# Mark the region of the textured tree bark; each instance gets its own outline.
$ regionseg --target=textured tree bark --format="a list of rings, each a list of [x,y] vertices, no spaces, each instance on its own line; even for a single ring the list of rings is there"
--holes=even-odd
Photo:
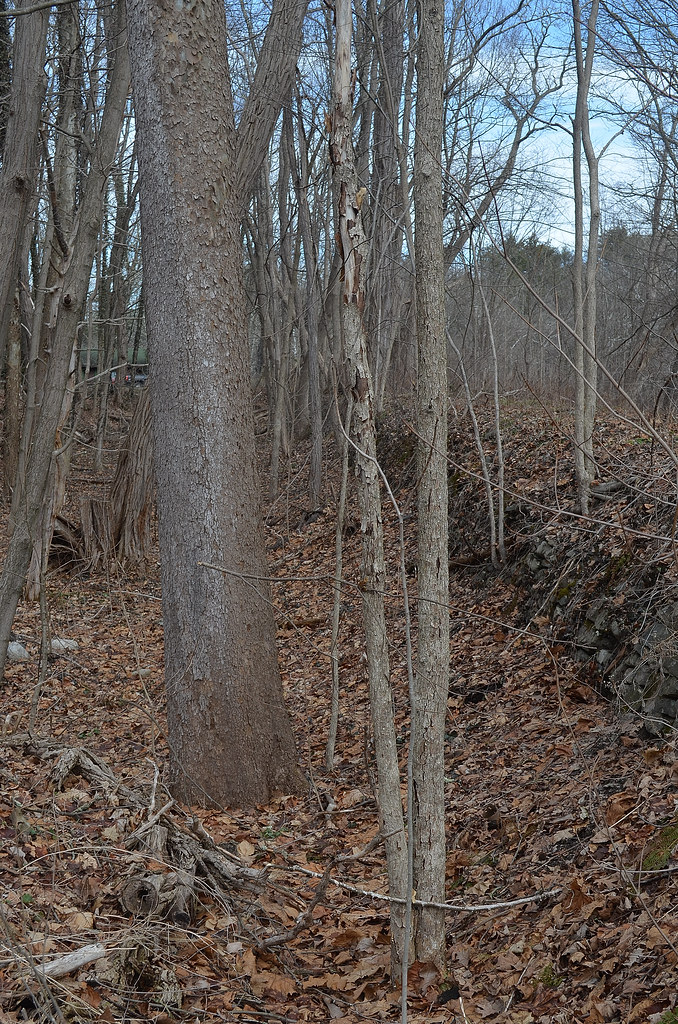
[[[8,117],[12,77],[12,42],[10,32],[10,19],[6,17],[0,17],[0,160],[2,157]],[[0,0],[0,14],[4,14],[7,9],[7,0]]]
[[[443,131],[444,5],[438,0],[420,0],[414,173],[416,315],[418,348],[417,430],[418,434],[418,652],[412,720],[414,808],[414,880],[419,899],[444,902],[446,852],[444,784],[444,734],[449,678],[447,427],[447,367],[446,352],[441,148]],[[419,908],[415,924],[415,959],[443,966],[445,956],[445,912],[431,908]]]
[[[56,439],[77,328],[89,285],[91,268],[100,228],[101,197],[117,146],[124,109],[129,89],[129,73],[124,35],[124,6],[117,4],[118,31],[103,114],[87,177],[83,183],[79,213],[67,256],[60,268],[61,281],[52,297],[50,316],[49,358],[40,407],[35,412],[32,426],[24,422],[24,431],[31,429],[32,444],[26,446],[26,461],[15,491],[13,507],[14,528],[0,578],[0,678],[3,673],[9,635],[17,604],[22,591],[45,497],[52,484]]]
[[[21,348],[19,310],[16,308],[15,314],[10,316],[5,363],[5,386],[4,431],[2,442],[3,493],[6,498],[10,498],[17,470],[19,445],[21,433],[21,414],[22,410],[21,389]]]
[[[296,790],[301,783],[291,726],[284,704],[275,646],[275,626],[267,583],[254,448],[254,429],[240,244],[241,201],[233,108],[228,69],[224,7],[220,0],[128,0],[130,48],[137,123],[146,312],[152,372],[151,395],[153,411],[161,557],[167,694],[173,792],[186,803],[250,805],[267,801],[275,790]]]
[[[44,70],[46,39],[49,20],[49,9],[16,18],[13,60],[13,76],[4,141],[2,168],[0,172],[0,310],[0,363],[4,357],[6,333],[16,282],[19,252],[26,220],[31,207],[38,164],[40,112],[46,85]],[[31,6],[31,0],[17,0],[16,10]]]
[[[368,364],[366,338],[363,320],[365,297],[362,267],[366,245],[360,208],[365,194],[359,195],[351,135],[352,105],[350,64],[351,0],[336,0],[336,41],[334,97],[330,155],[333,173],[333,185],[338,211],[338,232],[343,270],[341,301],[345,354],[354,400],[353,433],[356,446],[356,464],[361,512],[363,588],[362,595],[371,709],[377,767],[377,791],[380,822],[385,844],[390,896],[404,898],[407,890],[407,854],[401,796],[384,606],[386,584],[379,474],[376,453],[376,437],[373,386]],[[392,976],[396,976],[404,955],[404,906],[391,903]]]

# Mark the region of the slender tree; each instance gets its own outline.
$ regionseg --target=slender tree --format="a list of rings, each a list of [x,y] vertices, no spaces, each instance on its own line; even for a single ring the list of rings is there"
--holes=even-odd
[[[449,676],[447,433],[447,379],[443,237],[442,164],[444,56],[444,6],[437,0],[420,0],[414,169],[416,315],[418,351],[417,407],[419,488],[418,493],[418,651],[414,706],[411,710],[414,777],[414,872],[419,899],[443,902],[446,858],[444,782],[444,738]],[[416,958],[442,967],[445,954],[445,912],[432,908],[421,908],[418,914],[415,935]]]
[[[351,0],[337,0],[334,96],[330,155],[338,225],[338,243],[343,271],[341,309],[346,361],[354,399],[353,426],[361,518],[364,584],[362,591],[370,697],[377,769],[377,786],[380,821],[385,843],[390,896],[404,899],[407,885],[407,848],[400,792],[400,782],[384,605],[386,581],[379,471],[377,461],[374,392],[367,354],[367,341],[363,318],[365,306],[364,270],[363,266],[366,243],[360,212],[365,193],[359,193],[352,139],[351,36]],[[392,964],[395,971],[408,953],[404,948],[404,913],[402,905],[391,903]]]
[[[575,470],[579,504],[582,513],[587,514],[589,505],[590,485],[596,474],[593,440],[597,398],[596,326],[596,288],[599,230],[601,214],[599,193],[598,162],[590,132],[589,99],[596,42],[598,0],[592,0],[586,26],[586,45],[582,39],[583,17],[579,0],[572,0],[577,81],[576,109],[573,122],[573,170],[575,214],[575,247],[573,265],[575,346]],[[582,150],[585,157],[588,171],[588,228],[585,253],[584,187],[582,177]]]
[[[0,358],[4,358],[6,332],[17,279],[19,253],[28,215],[32,204],[38,167],[40,114],[46,83],[44,68],[47,30],[49,22],[49,9],[43,9],[18,17],[14,36],[12,84],[7,112],[0,177],[0,323]],[[32,5],[30,0],[17,0],[17,12]]]

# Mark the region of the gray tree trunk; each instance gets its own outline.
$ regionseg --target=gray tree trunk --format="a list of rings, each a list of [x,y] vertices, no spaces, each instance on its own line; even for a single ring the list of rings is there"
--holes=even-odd
[[[146,312],[152,371],[151,385],[161,554],[167,698],[172,781],[175,794],[186,803],[250,805],[267,801],[275,790],[298,790],[301,781],[290,723],[283,701],[259,510],[260,490],[255,464],[253,415],[240,238],[242,173],[237,167],[234,116],[228,69],[224,7],[220,0],[200,0],[188,10],[170,0],[128,0],[130,48],[137,123]]]
[[[21,348],[19,312],[18,307],[10,318],[5,363],[5,384],[4,429],[2,446],[3,491],[5,498],[10,498],[17,470],[21,422]]]
[[[234,195],[243,208],[247,203],[260,168],[265,159],[272,133],[280,112],[281,98],[288,103],[293,93],[296,67],[302,44],[302,28],[309,0],[273,0],[269,21],[261,50],[258,56],[255,76],[239,122],[236,140],[236,159],[233,174]]]
[[[81,503],[81,528],[83,554],[94,568],[101,561],[114,557],[122,564],[138,564],[151,556],[153,539],[152,527],[154,495],[152,424],[149,389],[142,389],[138,395],[131,423],[117,462],[116,469],[107,498],[82,498]]]
[[[64,268],[70,259],[77,202],[78,147],[77,140],[79,107],[82,73],[77,1],[58,9],[57,30],[59,46],[58,72],[59,100],[58,127],[52,164],[46,144],[42,146],[47,167],[54,245],[46,248],[42,258],[49,266],[45,289],[50,296],[48,317],[44,323],[37,323],[34,328],[40,332],[40,355],[31,371],[36,377],[35,396],[36,407],[42,403],[45,377],[60,312],[58,297],[64,278]],[[36,600],[40,593],[44,565],[49,553],[55,520],[63,505],[70,464],[71,446],[59,444],[53,465],[52,486],[43,501],[40,520],[37,526],[26,584],[27,600]],[[72,357],[68,381],[64,391],[57,432],[59,436],[72,408],[75,382],[75,355],[76,327],[71,339]],[[33,443],[28,429],[24,436],[25,444]]]
[[[13,58],[13,76],[4,141],[2,168],[0,172],[0,310],[0,363],[4,357],[6,334],[17,277],[19,253],[26,221],[32,206],[38,164],[40,112],[46,85],[44,70],[46,39],[50,11],[46,9],[16,18]],[[16,11],[32,6],[32,0],[17,0]]]
[[[303,244],[306,288],[305,296],[308,337],[308,385],[310,430],[312,439],[309,477],[309,493],[311,508],[320,507],[322,500],[322,410],[319,359],[319,321],[321,309],[321,294],[316,247],[312,229],[312,217],[308,197],[309,188],[308,151],[301,120],[299,116],[298,143],[298,158],[295,152],[292,136],[289,137],[290,157],[298,206],[298,215]]]
[[[415,705],[412,709],[414,844],[414,881],[419,899],[444,902],[446,852],[444,782],[444,738],[449,676],[447,423],[447,390],[441,149],[443,128],[444,8],[437,0],[421,0],[419,7],[419,39],[417,55],[417,87],[414,179],[416,312],[418,353],[417,429],[418,435],[418,652],[415,685]],[[431,908],[419,908],[415,921],[415,959],[443,967],[445,955],[445,912]]]
[[[369,232],[371,239],[367,276],[368,286],[367,306],[368,336],[371,341],[369,356],[375,383],[377,413],[382,412],[386,385],[394,345],[400,330],[402,308],[406,293],[402,263],[402,252],[404,228],[404,194],[400,179],[400,146],[398,122],[403,84],[405,5],[404,0],[382,2],[378,13],[376,0],[368,0],[368,11],[374,35],[379,78],[379,88],[375,105],[372,144],[372,172],[370,184],[370,219]]]
[[[596,321],[596,285],[600,215],[598,172],[598,160],[594,151],[590,130],[588,101],[591,84],[596,38],[598,0],[593,0],[587,24],[586,47],[582,42],[582,14],[579,0],[572,0],[577,81],[576,109],[573,125],[573,155],[575,222],[575,245],[573,263],[574,287],[575,363],[575,474],[580,512],[588,514],[591,482],[596,474],[593,440],[597,401]],[[582,149],[586,158],[588,173],[589,208],[586,259],[584,260],[584,193],[581,169]]]

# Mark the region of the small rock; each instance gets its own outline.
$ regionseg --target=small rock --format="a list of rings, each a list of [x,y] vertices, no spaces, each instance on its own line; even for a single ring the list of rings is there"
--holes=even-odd
[[[7,650],[7,657],[10,662],[24,662],[30,660],[30,656],[22,644],[17,641],[10,641]]]
[[[51,641],[50,650],[53,655],[60,655],[70,651],[74,651],[78,650],[78,643],[71,639],[56,639],[56,638]]]

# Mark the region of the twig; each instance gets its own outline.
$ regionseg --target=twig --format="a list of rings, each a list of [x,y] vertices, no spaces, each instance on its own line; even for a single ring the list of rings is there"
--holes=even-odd
[[[539,902],[558,895],[562,892],[562,887],[555,887],[529,896],[510,901],[473,905],[467,905],[420,900],[416,898],[412,898],[412,906],[429,907],[461,913],[470,912],[481,912],[505,909],[534,902]],[[329,884],[364,897],[371,898],[384,902],[393,903],[404,905],[408,902],[405,898],[396,897],[370,890],[366,890],[352,884],[340,880],[330,879]],[[269,862],[263,866],[275,870],[284,870],[292,872],[298,872],[313,877],[324,878],[326,872],[320,873],[298,866],[273,864]]]
[[[158,821],[162,817],[171,809],[174,804],[174,800],[170,799],[159,811],[152,815],[125,839],[125,847],[128,848],[134,843]]]
[[[151,793],[149,800],[149,813],[153,814],[155,807],[156,796],[159,777],[159,768],[157,764],[149,758],[145,760],[152,765],[154,769],[154,776]]]
[[[108,953],[106,948],[101,942],[85,946],[78,950],[62,955],[57,958],[46,963],[34,964],[33,969],[34,973],[50,978],[61,978],[96,960],[103,957]]]
[[[303,912],[299,915],[293,927],[285,931],[274,935],[260,941],[257,945],[257,949],[264,949],[291,941],[310,924],[313,911],[324,895],[331,880],[330,873],[334,865],[334,859],[325,868],[312,899]]]

